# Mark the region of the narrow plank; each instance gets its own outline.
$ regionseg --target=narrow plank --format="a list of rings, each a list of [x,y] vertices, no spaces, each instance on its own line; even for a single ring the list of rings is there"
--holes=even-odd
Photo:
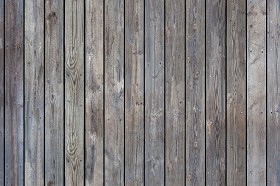
[[[279,110],[280,102],[279,95],[280,81],[280,66],[279,64],[280,60],[279,56],[280,46],[279,26],[280,22],[279,20],[280,12],[280,1],[275,0],[267,1],[267,47],[267,85],[267,185],[272,186],[276,186],[280,185],[280,140],[279,136],[280,130]]]
[[[186,185],[205,185],[205,25],[205,0],[190,0],[186,2],[186,99],[186,169]]]
[[[25,103],[25,164],[25,185],[44,185],[44,0],[26,0],[25,3],[25,52],[25,95],[24,99]]]
[[[24,100],[23,95],[23,71],[24,67],[23,56],[24,49],[23,36],[24,29],[23,22],[23,16],[24,8],[22,0],[10,0],[5,2],[5,96],[5,165],[5,185],[15,185],[19,186],[24,185],[24,151],[23,146],[24,140],[24,129],[23,104]]]
[[[144,50],[144,0],[132,0],[130,1],[125,1],[125,185],[144,185],[144,58],[143,54]]]
[[[85,56],[86,60],[86,91],[86,126],[85,124],[86,130],[86,153],[85,165],[86,170],[85,175],[86,176],[85,181],[86,185],[103,185],[104,182],[103,177],[103,130],[104,126],[103,109],[103,97],[104,93],[103,76],[103,53],[104,49],[103,42],[103,14],[104,16],[103,8],[104,2],[101,0],[87,0],[85,10],[86,8],[86,42],[86,52]]]
[[[206,185],[226,185],[225,154],[226,148],[225,139],[226,132],[225,113],[226,102],[225,97],[225,70],[226,40],[225,36],[226,26],[226,17],[225,13],[226,5],[226,0],[215,0],[206,2],[206,129]]]
[[[227,147],[227,184],[230,185],[240,185],[238,186],[246,185],[246,1],[242,0],[233,0],[235,1],[228,0],[227,3],[227,83]]]
[[[164,153],[164,140],[165,136],[164,131],[164,70],[164,56],[164,0],[160,0],[156,1],[152,0],[146,0],[145,3],[145,184],[150,185],[164,185]]]
[[[185,179],[185,28],[185,0],[179,0],[175,1],[171,0],[166,0],[165,5],[165,44],[165,94],[165,108],[166,128],[165,126],[166,138],[165,153],[166,155],[165,162],[166,185],[184,185]]]
[[[64,15],[63,11],[64,7],[64,1],[52,0],[47,0],[45,3],[45,185],[64,185],[64,90],[63,92],[64,84],[64,52],[63,48],[64,44],[64,28],[63,24],[64,20]]]
[[[105,0],[105,57],[105,127],[105,185],[124,185],[124,0]]]
[[[65,185],[84,185],[84,0],[66,0],[65,3],[65,70]]]
[[[266,185],[266,1],[258,0],[248,0],[247,3],[247,70],[247,186],[265,185]]]

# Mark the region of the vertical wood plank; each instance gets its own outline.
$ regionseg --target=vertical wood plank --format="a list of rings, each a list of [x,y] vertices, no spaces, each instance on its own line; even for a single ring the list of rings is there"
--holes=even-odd
[[[64,18],[64,1],[54,0],[46,0],[45,3],[45,185],[64,185],[64,90],[64,52],[63,48],[64,44],[64,28],[63,24]]]
[[[5,101],[5,185],[16,185],[20,186],[24,184],[24,163],[23,156],[24,158],[23,140],[24,132],[23,128],[24,124],[23,111],[23,104],[24,100],[23,95],[23,71],[24,67],[23,56],[23,33],[24,29],[23,24],[23,14],[24,8],[22,0],[10,0],[5,2],[5,96],[6,94]]]
[[[125,3],[125,185],[144,185],[144,59],[143,55],[144,45],[144,0],[132,0],[130,1],[126,0]]]
[[[44,0],[26,0],[25,3],[25,66],[25,115],[25,178],[25,185],[44,185]]]
[[[105,185],[124,185],[124,0],[105,0],[105,74]]]
[[[247,3],[248,12],[247,17],[247,184],[252,186],[261,185],[266,185],[266,1],[260,0],[248,0]]]
[[[226,72],[225,66],[226,44],[225,33],[226,29],[225,0],[207,0],[206,3],[206,129],[206,185],[226,185],[225,171],[225,146],[226,148],[225,139],[226,132],[225,113],[225,70]]]
[[[166,185],[184,185],[185,179],[185,27],[185,0],[179,0],[175,1],[171,0],[166,0],[165,5],[165,42],[166,40],[165,49],[165,88],[165,104],[166,130],[165,128],[166,136],[166,147],[165,151],[166,155],[165,162]]]
[[[152,0],[145,0],[145,184],[150,185],[164,185],[164,140],[165,135],[164,132],[164,61],[164,0],[160,0],[156,1]]]
[[[66,0],[65,3],[65,66],[65,180],[65,185],[84,185],[84,0]]]
[[[86,156],[85,163],[86,169],[85,176],[86,176],[85,180],[86,185],[103,185],[103,130],[104,125],[103,110],[103,94],[104,96],[103,76],[103,16],[104,15],[103,8],[104,2],[101,0],[87,0],[86,3],[86,52],[85,56],[86,60],[86,91],[86,131],[85,136],[86,134]]]
[[[235,1],[228,0],[227,3],[227,82],[227,131],[227,185],[246,185],[246,1],[242,0],[233,0]]]
[[[205,25],[205,0],[186,0],[186,99],[186,163],[186,181],[187,185],[205,185]]]
[[[269,0],[267,6],[267,27],[268,25],[267,32],[267,69],[267,141],[267,185],[272,186],[276,186],[280,185],[280,141],[279,136],[280,130],[279,126],[280,126],[279,114],[280,104],[279,93],[280,83],[280,66],[279,64],[280,60],[279,56],[280,48],[279,24],[280,24],[279,18],[280,14],[280,1],[274,0]]]

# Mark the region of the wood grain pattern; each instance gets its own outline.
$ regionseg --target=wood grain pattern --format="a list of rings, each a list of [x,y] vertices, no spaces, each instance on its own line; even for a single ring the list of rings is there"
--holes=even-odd
[[[266,185],[266,51],[266,1],[258,0],[247,1],[247,12],[248,10],[247,19],[247,186]]]
[[[104,2],[101,0],[87,0],[85,10],[86,8],[86,42],[86,52],[85,56],[86,60],[86,91],[86,126],[85,134],[86,138],[85,144],[86,142],[85,177],[85,181],[86,185],[103,185],[103,136],[104,121],[103,114],[103,98],[104,92],[103,75],[103,53],[104,49],[103,42],[103,32],[104,28],[103,23],[103,18],[104,14],[103,9]]]
[[[205,25],[205,0],[187,0],[186,5],[186,74],[186,135],[186,185],[205,185]]]
[[[165,128],[166,138],[165,151],[166,155],[165,162],[166,185],[184,185],[185,179],[185,100],[185,28],[185,0],[179,0],[175,1],[171,0],[166,0],[165,5],[165,58],[165,109],[165,122],[166,120]]]
[[[45,185],[64,185],[64,89],[64,52],[63,48],[64,44],[64,28],[63,24],[64,20],[64,1],[54,0],[46,0],[45,3]]]
[[[224,79],[226,78],[225,74],[226,68],[225,70],[226,42],[225,33],[226,29],[225,0],[206,1],[206,131],[206,185],[225,185],[226,177],[225,162],[226,164],[225,153],[226,148],[225,139],[226,135],[225,110],[225,83]]]
[[[164,50],[164,0],[160,0],[156,1],[152,0],[146,0],[145,3],[145,70],[145,184],[150,185],[164,185],[164,158],[165,160],[164,151],[164,140],[165,136],[164,127],[164,112],[165,114],[164,105],[164,70],[165,72]]]
[[[105,185],[124,185],[124,115],[124,45],[124,0],[105,0],[105,64]]]
[[[246,1],[242,0],[235,0],[233,1],[227,1],[227,82],[227,131],[227,185],[237,185],[239,186],[246,185]]]
[[[24,28],[23,23],[23,16],[24,8],[22,0],[10,0],[5,2],[5,185],[9,186],[15,185],[20,186],[24,185],[24,151],[23,147],[24,139],[24,117],[23,106],[24,102],[23,97],[24,93],[23,82],[24,78],[23,74],[24,64],[23,54],[24,50],[23,35]]]
[[[65,180],[65,185],[84,185],[84,113],[84,64],[84,0],[66,0],[65,3]]]
[[[125,185],[144,185],[144,54],[144,0],[132,0],[130,1],[125,1]]]

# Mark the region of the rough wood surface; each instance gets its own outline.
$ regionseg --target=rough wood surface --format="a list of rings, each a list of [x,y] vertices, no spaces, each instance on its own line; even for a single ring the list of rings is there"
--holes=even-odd
[[[104,49],[103,42],[103,32],[104,28],[103,23],[103,18],[104,14],[103,9],[104,2],[101,0],[87,0],[85,8],[86,10],[86,38],[85,42],[86,46],[86,52],[85,56],[86,62],[86,69],[85,73],[86,77],[86,111],[85,109],[86,117],[85,143],[86,147],[85,168],[85,185],[103,185],[103,136],[104,121],[103,114],[103,97],[104,93],[103,76],[103,53]]]
[[[247,70],[247,185],[249,186],[266,185],[266,1],[258,0],[248,0],[247,3]]]
[[[84,0],[66,0],[65,3],[65,185],[84,185],[84,113],[84,64]]]
[[[186,135],[186,185],[205,185],[205,25],[205,0],[191,0],[186,2],[186,76]]]
[[[124,45],[124,0],[105,0],[105,64],[105,155],[105,185],[124,185],[124,114]]]
[[[64,114],[64,52],[63,48],[64,44],[64,28],[63,24],[64,20],[64,1],[54,0],[46,0],[45,3],[45,185],[64,185]]]
[[[24,114],[23,110],[24,105],[23,94],[24,96],[23,87],[24,62],[23,55],[24,50],[23,35],[24,30],[23,21],[23,16],[24,8],[22,0],[6,0],[5,3],[5,186],[15,185],[20,186],[24,185],[24,144]]]
[[[144,185],[144,54],[144,0],[132,0],[130,1],[125,1],[125,185]]]
[[[227,131],[227,185],[237,185],[239,186],[246,185],[246,1],[242,0],[227,1],[227,82]]]
[[[226,177],[225,162],[226,164],[225,154],[226,148],[225,140],[226,134],[225,109],[226,105],[225,94],[225,70],[226,42],[225,33],[226,29],[225,0],[206,1],[206,185],[225,185]]]

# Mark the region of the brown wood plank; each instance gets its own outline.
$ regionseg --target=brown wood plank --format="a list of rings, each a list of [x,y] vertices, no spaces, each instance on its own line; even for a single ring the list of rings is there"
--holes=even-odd
[[[165,126],[166,138],[165,153],[166,155],[165,162],[166,185],[184,185],[185,179],[185,28],[185,0],[179,0],[175,1],[171,0],[166,0],[165,3],[165,55],[165,106],[165,114],[166,122]]]
[[[84,0],[66,0],[65,3],[65,180],[65,185],[84,185],[84,113],[84,43]]]
[[[226,17],[225,13],[226,5],[226,0],[210,0],[206,2],[206,131],[206,185],[225,185],[226,181],[225,172],[226,174],[225,165],[226,161],[225,156],[225,138],[226,134],[225,111],[226,102],[225,97],[225,70],[226,40],[225,36],[226,26]]]
[[[103,97],[104,93],[103,78],[103,47],[103,18],[104,14],[103,9],[104,2],[101,0],[87,0],[85,10],[86,8],[86,52],[85,56],[86,60],[86,73],[85,71],[86,79],[86,122],[86,134],[86,147],[85,151],[86,155],[85,164],[86,168],[85,177],[85,181],[86,185],[103,185],[104,180],[103,179],[103,129],[104,125],[103,110]]]
[[[23,21],[23,16],[24,8],[22,0],[10,0],[5,2],[5,186],[14,185],[20,186],[24,184],[24,151],[23,147],[24,139],[24,127],[23,105],[24,101],[23,96],[23,75],[24,63],[23,54],[24,50],[23,35],[24,30]]]
[[[164,0],[146,0],[145,3],[145,185],[164,185],[164,140],[165,136],[164,131],[164,73],[164,24]]]
[[[205,0],[188,0],[186,3],[186,99],[186,163],[186,185],[205,185],[205,25]]]
[[[64,44],[64,28],[63,24],[64,20],[64,1],[48,0],[45,3],[45,185],[64,185],[64,90],[63,92],[64,84],[64,52],[63,48]]]
[[[105,0],[105,56],[106,54],[105,61],[105,185],[124,185],[124,93],[124,23],[124,0]]]
[[[242,0],[237,0],[233,1],[229,0],[227,2],[227,82],[227,131],[227,185],[237,185],[239,186],[246,185],[246,1]]]
[[[248,186],[266,185],[266,1],[258,0],[248,0],[247,3],[247,182]]]
[[[133,0],[129,1],[125,1],[125,185],[144,185],[144,58],[143,54],[144,50],[144,0]]]

